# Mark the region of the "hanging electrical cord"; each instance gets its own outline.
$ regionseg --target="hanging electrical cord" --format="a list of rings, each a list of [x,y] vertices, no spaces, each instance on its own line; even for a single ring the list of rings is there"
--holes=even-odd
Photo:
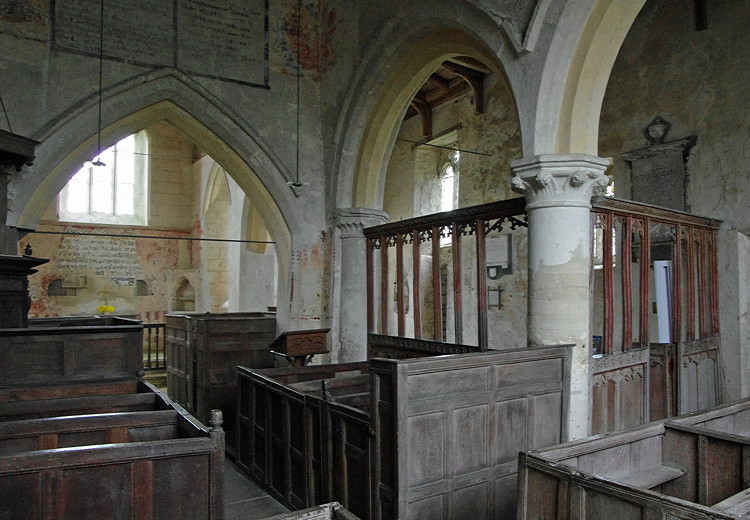
[[[300,64],[301,54],[300,50],[301,42],[301,19],[302,15],[301,6],[301,0],[297,0],[296,42],[297,47],[296,52],[296,88],[297,86],[296,98],[296,159],[295,163],[296,175],[294,183],[291,181],[286,184],[298,189],[304,185],[300,181],[299,173],[300,153],[300,101],[301,79],[301,68]]]
[[[59,231],[51,231],[29,230],[29,234],[71,235],[74,236],[90,236],[120,238],[140,238],[162,240],[175,240],[194,241],[217,242],[241,243],[277,244],[273,241],[248,240],[236,239],[199,238],[189,237],[156,236],[131,234],[125,235],[121,234],[101,233],[85,232]]]
[[[92,162],[92,165],[98,167],[107,165],[101,160],[101,137],[102,115],[102,95],[103,57],[104,51],[103,47],[104,35],[104,4],[105,0],[101,0],[100,11],[100,42],[99,65],[99,78],[98,101],[98,113],[97,136],[97,151],[96,160]]]
[[[432,144],[424,141],[420,141],[412,140],[404,138],[397,138],[397,140],[412,143],[418,146],[425,146],[438,148],[461,152],[471,154],[491,157],[493,155],[491,154],[472,150],[468,150],[454,147],[438,145]]]

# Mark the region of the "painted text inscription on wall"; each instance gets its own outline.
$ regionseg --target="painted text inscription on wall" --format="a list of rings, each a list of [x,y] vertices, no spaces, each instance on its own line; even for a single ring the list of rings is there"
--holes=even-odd
[[[100,26],[103,27],[103,58],[152,67],[174,67],[187,73],[258,86],[267,86],[267,30],[266,25],[268,0],[237,0],[221,2],[213,0],[121,0],[105,4],[103,19],[98,5],[93,7],[89,0],[57,0],[54,11],[54,42],[58,49],[99,57],[100,47]]]
[[[66,237],[62,240],[57,269],[61,273],[86,273],[96,276],[106,277],[116,282],[126,283],[138,277],[142,270],[137,257],[135,239],[129,238],[85,237]]]

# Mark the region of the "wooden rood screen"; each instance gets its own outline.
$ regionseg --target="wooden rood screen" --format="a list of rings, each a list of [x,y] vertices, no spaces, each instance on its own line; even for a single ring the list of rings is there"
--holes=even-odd
[[[368,332],[476,345],[485,350],[489,347],[487,309],[493,305],[487,287],[488,276],[493,277],[504,268],[502,258],[493,265],[487,261],[487,240],[497,240],[500,245],[507,237],[502,228],[507,225],[511,230],[526,226],[523,197],[409,219],[364,229],[367,243]],[[509,246],[492,248],[502,254],[510,255]]]
[[[592,386],[593,404],[592,433],[601,433],[714,406],[719,403],[718,366],[719,333],[717,257],[717,237],[718,221],[675,211],[603,197],[594,197],[592,215],[594,232],[592,281],[594,297],[592,330],[593,334]]]

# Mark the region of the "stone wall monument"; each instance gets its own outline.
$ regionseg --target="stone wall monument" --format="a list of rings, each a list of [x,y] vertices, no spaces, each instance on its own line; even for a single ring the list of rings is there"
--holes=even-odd
[[[621,157],[627,162],[631,170],[631,200],[657,206],[687,212],[691,211],[687,196],[689,180],[686,164],[692,147],[697,143],[697,137],[693,136],[669,142],[664,142],[671,124],[657,115],[644,131],[650,144],[646,147],[623,153]]]

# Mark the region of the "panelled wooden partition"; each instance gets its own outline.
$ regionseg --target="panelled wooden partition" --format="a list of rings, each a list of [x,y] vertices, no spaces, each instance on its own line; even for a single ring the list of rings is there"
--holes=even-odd
[[[592,364],[592,387],[593,403],[592,434],[621,429],[650,421],[707,408],[719,404],[719,335],[717,253],[717,232],[719,221],[656,207],[604,197],[594,197],[592,214],[594,246],[592,277],[594,353]]]
[[[524,197],[486,204],[389,223],[365,229],[367,248],[368,332],[373,333],[448,341],[458,344],[473,343],[474,339],[466,339],[464,331],[467,316],[476,317],[476,344],[484,351],[488,346],[487,311],[488,307],[486,247],[486,238],[492,234],[499,235],[505,225],[512,230],[526,226]],[[430,282],[426,283],[429,295],[420,293],[423,256],[427,256],[431,262]],[[467,294],[465,274],[472,271],[476,282],[476,303],[464,301]],[[448,338],[445,308],[448,304],[452,305],[452,328]],[[450,262],[452,279],[448,281],[442,279],[441,266]],[[388,301],[395,301],[396,325],[389,323],[389,317],[393,314]],[[412,304],[410,331],[407,335],[407,306]],[[469,305],[476,305],[476,311],[464,312]],[[395,249],[395,263],[389,254],[391,248]],[[391,299],[391,283],[396,288]],[[463,238],[473,237],[473,241],[468,243]],[[412,287],[411,294],[407,294],[407,287]],[[430,309],[421,308],[428,302]],[[407,266],[408,257],[411,257],[411,265]]]
[[[603,436],[593,437],[531,452],[522,453],[519,458],[519,520],[599,520],[603,518],[615,518],[619,520],[644,519],[736,520],[747,518],[750,511],[750,437],[750,399],[727,405]]]

